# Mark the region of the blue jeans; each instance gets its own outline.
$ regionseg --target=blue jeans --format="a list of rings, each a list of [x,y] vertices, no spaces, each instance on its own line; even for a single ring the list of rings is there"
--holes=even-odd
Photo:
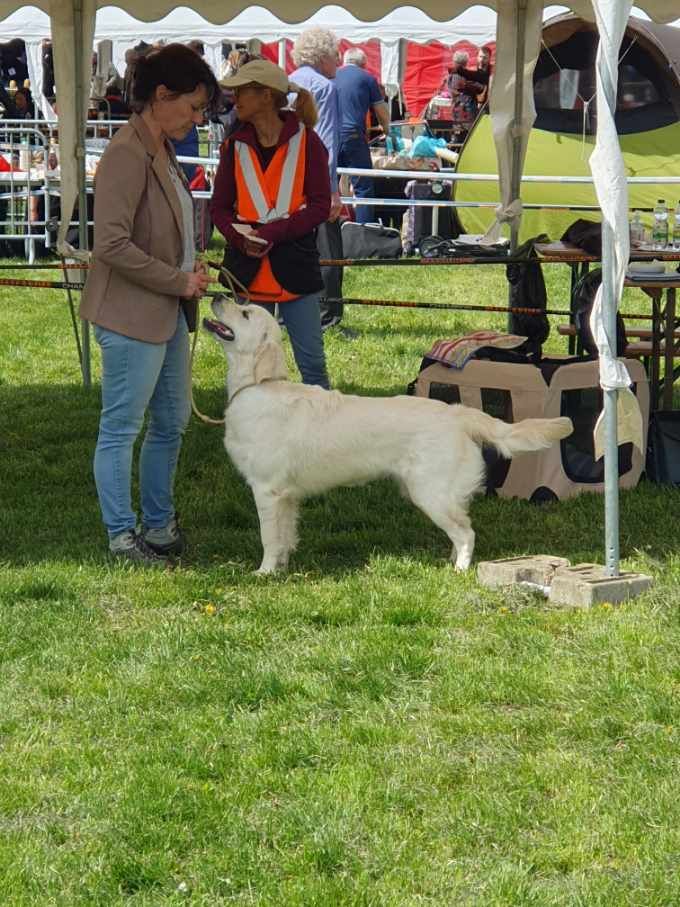
[[[133,447],[143,423],[145,411],[149,410],[148,426],[141,451],[139,464],[142,517],[147,528],[164,528],[174,516],[173,483],[183,434],[191,413],[189,347],[188,330],[184,315],[180,308],[175,334],[166,343],[149,343],[133,339],[95,325],[94,332],[102,354],[102,409],[94,463],[94,474],[103,520],[110,538],[135,527],[137,520],[131,504],[131,478]]]
[[[327,374],[319,305],[320,293],[314,293],[279,304],[279,313],[288,332],[293,350],[294,357],[304,383],[311,385],[318,385],[325,389],[329,389],[329,380]],[[264,308],[274,316],[275,304],[254,301],[254,303]]]
[[[338,166],[366,169],[372,169],[372,164],[369,147],[364,137],[360,135],[355,134],[341,137],[338,158]],[[375,185],[373,177],[351,177],[355,198],[375,198]],[[374,222],[374,212],[372,206],[355,206],[355,218],[357,222],[362,224]]]

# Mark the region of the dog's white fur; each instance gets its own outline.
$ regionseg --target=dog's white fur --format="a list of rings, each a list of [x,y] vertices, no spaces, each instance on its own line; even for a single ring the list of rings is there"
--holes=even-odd
[[[259,306],[241,306],[219,298],[212,303],[216,318],[233,333],[233,340],[220,339],[228,360],[225,448],[253,491],[260,523],[263,557],[258,573],[267,574],[287,567],[290,554],[296,548],[299,501],[337,486],[364,483],[384,476],[396,479],[403,493],[448,535],[453,545],[452,557],[458,570],[470,567],[475,538],[467,512],[469,500],[483,483],[484,467],[480,444],[491,444],[505,457],[546,448],[573,431],[569,418],[531,419],[510,425],[469,407],[407,396],[384,398],[359,397],[289,382],[281,341],[281,331],[275,319]]]

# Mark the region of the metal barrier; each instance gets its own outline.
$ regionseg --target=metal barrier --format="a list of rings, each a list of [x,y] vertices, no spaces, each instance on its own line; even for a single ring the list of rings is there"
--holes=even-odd
[[[25,257],[31,264],[35,259],[36,243],[40,242],[48,249],[54,245],[56,202],[60,194],[59,172],[51,155],[58,154],[58,120],[16,120],[0,120],[0,152],[10,164],[22,169],[0,173],[0,239],[24,242]],[[496,174],[461,174],[451,170],[388,170],[352,168],[338,168],[338,175],[437,181],[498,182]],[[437,233],[439,209],[445,208],[497,207],[498,202],[463,202],[440,198],[424,199],[362,198],[346,195],[340,201],[349,206],[376,205],[383,207],[427,207],[432,209],[432,232]],[[202,165],[210,179],[219,163],[217,152],[223,138],[223,128],[213,123],[199,128],[199,139],[208,152],[206,156],[179,156],[180,162]],[[86,157],[103,155],[105,144],[127,120],[99,117],[87,122]],[[591,177],[523,176],[522,182],[563,183],[592,183]],[[598,211],[598,205],[526,204],[527,209]],[[629,184],[680,184],[680,177],[629,177]],[[196,199],[210,198],[210,192],[201,191],[192,193]],[[91,180],[86,191],[91,195],[93,191]],[[76,227],[78,220],[72,220],[71,225]]]
[[[339,167],[337,171],[339,176],[359,176],[416,180],[458,182],[498,182],[499,176],[495,174],[468,174],[445,169],[435,171],[413,170],[387,170]],[[342,204],[353,206],[408,207],[432,207],[432,233],[436,234],[438,230],[438,213],[440,208],[497,208],[500,202],[461,202],[450,199],[396,199],[364,198],[358,199],[354,196],[341,196]],[[523,183],[584,184],[593,183],[592,177],[565,177],[561,176],[523,175],[521,179]],[[569,205],[549,204],[523,204],[525,210],[600,211],[599,205]],[[627,179],[628,184],[680,184],[680,177],[667,177],[631,177]]]
[[[41,242],[47,250],[54,245],[60,193],[58,127],[58,120],[0,119],[0,153],[12,169],[0,172],[0,241],[23,242],[25,259],[31,264],[35,261],[37,244]],[[127,120],[113,119],[109,116],[88,120],[86,130],[86,157],[102,155],[105,144]],[[208,149],[208,157],[180,158],[181,162],[202,164],[209,176],[219,160],[216,155],[223,136],[222,128],[212,124],[199,128],[199,139]],[[198,198],[210,197],[210,192],[193,193]],[[93,191],[92,182],[88,181],[87,191],[90,196]],[[71,220],[71,226],[77,226],[79,220]],[[88,227],[94,224],[88,219]]]
[[[35,256],[35,241],[41,237],[32,233],[34,226],[46,228],[48,215],[40,222],[38,218],[39,198],[45,198],[45,174],[38,171],[33,165],[39,159],[44,166],[48,157],[49,142],[42,130],[26,121],[4,120],[0,122],[0,152],[11,169],[0,172],[0,239],[24,242],[26,258],[32,263]]]

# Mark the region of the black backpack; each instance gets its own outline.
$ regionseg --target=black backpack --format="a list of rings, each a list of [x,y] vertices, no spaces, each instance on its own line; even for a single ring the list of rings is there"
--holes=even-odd
[[[573,222],[561,237],[561,241],[571,244],[600,259],[602,254],[602,223],[590,221],[582,218]]]
[[[590,271],[579,280],[574,288],[572,298],[572,310],[580,345],[587,354],[593,357],[599,357],[599,352],[590,328],[590,317],[596,293],[602,279],[602,270],[598,268]],[[617,310],[616,321],[616,356],[623,356],[627,345],[624,321],[621,315]]]
[[[514,262],[506,266],[507,279],[510,285],[509,304],[511,308],[528,308],[545,310],[547,306],[547,293],[541,266],[533,244],[548,238],[540,236],[526,242],[516,250],[515,256],[527,259],[518,263]],[[549,334],[551,328],[546,314],[532,315],[511,312],[509,319],[509,333],[528,337],[525,350],[535,361],[541,358],[542,346]]]

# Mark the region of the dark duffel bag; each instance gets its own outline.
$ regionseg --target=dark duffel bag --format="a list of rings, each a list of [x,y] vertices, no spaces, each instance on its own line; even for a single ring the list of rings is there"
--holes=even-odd
[[[651,482],[680,486],[680,411],[659,410],[651,415],[649,425],[646,468],[647,477]]]
[[[378,258],[383,259],[392,259],[399,258],[402,253],[401,235],[398,230],[378,224],[362,224],[346,221],[341,228],[344,257],[350,259]]]

